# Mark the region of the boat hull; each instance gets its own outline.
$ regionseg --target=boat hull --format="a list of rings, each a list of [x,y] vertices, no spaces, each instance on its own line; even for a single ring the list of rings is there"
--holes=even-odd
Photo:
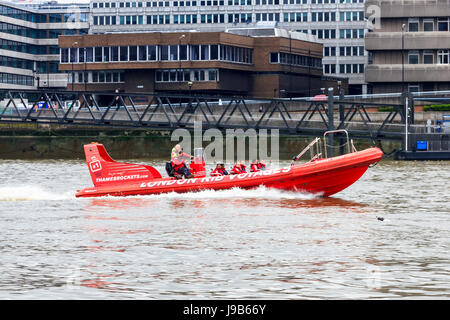
[[[383,153],[377,148],[370,148],[365,150],[327,159],[320,159],[311,162],[278,169],[267,170],[251,173],[213,177],[185,179],[163,178],[144,181],[126,183],[124,182],[87,188],[77,192],[76,197],[124,196],[159,194],[174,192],[178,193],[195,192],[206,190],[221,190],[233,188],[250,189],[262,186],[284,190],[312,193],[327,197],[341,191],[354,183],[363,175],[370,165],[380,161]]]

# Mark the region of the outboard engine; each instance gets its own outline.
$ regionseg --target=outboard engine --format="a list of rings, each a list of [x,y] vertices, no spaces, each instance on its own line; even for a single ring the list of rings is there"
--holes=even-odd
[[[198,177],[204,177],[206,176],[205,163],[203,148],[198,148],[194,149],[194,158],[190,163],[190,170],[192,175],[197,178]]]

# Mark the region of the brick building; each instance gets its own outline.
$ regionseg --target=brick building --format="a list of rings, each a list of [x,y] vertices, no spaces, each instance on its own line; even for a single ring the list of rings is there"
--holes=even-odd
[[[322,58],[323,46],[315,41],[315,37],[301,33],[273,28],[256,28],[252,29],[232,29],[225,32],[151,32],[129,33],[94,34],[78,36],[59,36],[60,56],[60,70],[69,73],[68,90],[112,91],[117,89],[128,92],[161,92],[230,95],[242,95],[248,97],[287,97],[310,96],[320,93],[320,88],[341,85],[345,90],[348,86],[348,80],[322,76]]]

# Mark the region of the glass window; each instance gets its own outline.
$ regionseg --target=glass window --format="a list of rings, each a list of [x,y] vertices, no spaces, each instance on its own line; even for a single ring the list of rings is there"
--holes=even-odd
[[[449,31],[449,28],[448,19],[438,19],[438,31]]]
[[[165,45],[161,45],[163,46],[160,46],[160,60],[163,61],[167,61],[169,58],[169,46]]]
[[[180,44],[179,49],[180,60],[188,60],[187,53],[187,47],[188,49],[187,45],[181,45]]]
[[[430,32],[434,31],[434,21],[432,20],[424,20],[423,25],[423,31],[426,32]]]
[[[170,60],[173,61],[177,61],[178,59],[178,46],[176,45],[171,45],[169,46],[170,52]]]
[[[139,46],[139,61],[145,61],[147,58],[147,46]]]
[[[156,61],[157,59],[157,46],[155,45],[151,45],[147,46],[147,60],[152,61]]]
[[[191,45],[190,48],[190,60],[199,60],[199,45]]]
[[[218,60],[218,45],[210,45],[210,59],[213,60]]]
[[[419,20],[417,19],[408,19],[408,31],[411,32],[418,32],[419,30]]]
[[[86,51],[86,62],[93,62],[93,48],[91,47],[87,47],[85,53]]]
[[[209,45],[201,45],[201,60],[209,60]]]
[[[110,47],[103,47],[103,61],[105,62],[109,62],[110,60]]]
[[[410,52],[408,55],[408,63],[411,64],[419,64],[419,53],[417,52]]]
[[[423,63],[426,64],[434,64],[434,55],[432,51],[424,51],[423,56]]]
[[[118,61],[119,59],[119,52],[118,47],[112,47],[110,48],[111,54],[111,61]]]
[[[449,50],[438,50],[438,64],[448,64],[449,62]]]
[[[129,61],[137,61],[137,46],[130,46],[129,49]]]
[[[128,61],[128,47],[126,46],[122,46],[120,47],[119,48],[119,53],[120,61]]]

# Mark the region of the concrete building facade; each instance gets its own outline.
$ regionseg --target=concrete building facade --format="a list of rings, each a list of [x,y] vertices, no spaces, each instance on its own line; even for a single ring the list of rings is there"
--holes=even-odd
[[[158,31],[162,32],[213,31],[220,32],[230,28],[242,28],[268,24],[280,28],[315,36],[323,45],[323,55],[322,68],[325,75],[332,76],[347,77],[349,81],[349,91],[354,94],[365,93],[367,88],[364,77],[365,67],[367,63],[367,53],[364,49],[364,38],[367,28],[367,24],[364,18],[364,0],[193,0],[185,1],[175,0],[157,1],[91,0],[90,33],[96,34],[118,32]]]
[[[365,46],[370,56],[365,76],[374,93],[400,92],[404,90],[415,91],[427,91],[450,90],[450,0],[390,0],[366,0],[366,6],[375,6],[379,8],[379,27],[366,35]]]
[[[67,84],[67,74],[61,73],[58,69],[60,51],[58,47],[58,35],[87,34],[89,29],[89,4],[60,4],[52,2],[37,4],[30,3],[23,4],[0,1],[0,89],[24,89],[49,88],[65,88]]]

